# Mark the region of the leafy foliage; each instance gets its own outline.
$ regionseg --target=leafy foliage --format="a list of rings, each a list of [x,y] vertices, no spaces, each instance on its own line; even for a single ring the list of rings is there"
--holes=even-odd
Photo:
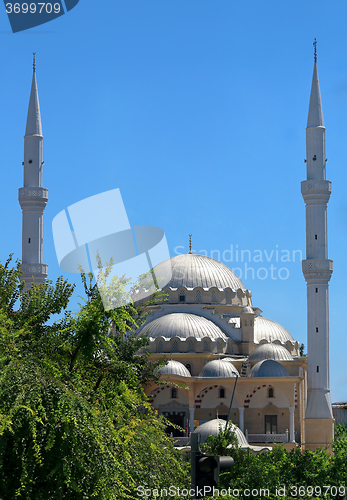
[[[136,498],[136,487],[141,486],[171,486],[173,473],[178,484],[187,484],[188,478],[180,456],[164,432],[164,425],[147,402],[141,383],[159,378],[156,369],[159,363],[149,364],[147,354],[139,356],[135,352],[147,345],[148,339],[135,337],[134,330],[143,320],[142,310],[132,304],[105,311],[97,287],[92,286],[91,276],[82,275],[87,298],[75,316],[66,309],[74,287],[59,278],[54,286],[51,282],[36,286],[24,294],[19,262],[10,270],[9,259],[4,266],[0,264],[0,383],[0,497],[4,500],[17,498],[41,500],[72,499],[119,499]],[[65,316],[51,325],[46,324],[52,315],[65,309]],[[12,310],[19,301],[20,305],[17,311]],[[141,415],[138,410],[141,406],[145,410]]]
[[[346,474],[347,456],[347,441],[344,437],[344,430],[339,427],[338,432],[340,438],[333,442],[333,455],[322,449],[302,453],[299,447],[288,452],[280,445],[274,446],[271,452],[254,455],[251,450],[241,450],[235,441],[235,436],[227,427],[225,430],[215,437],[210,436],[201,447],[205,453],[233,456],[235,465],[231,470],[221,474],[219,488],[226,490],[237,492],[236,496],[225,496],[225,498],[260,498],[261,495],[274,500],[280,497],[279,492],[280,490],[284,499],[298,497],[306,499],[336,498],[344,498],[347,491],[347,478]],[[251,495],[252,490],[258,494]],[[342,494],[345,488],[346,493]]]

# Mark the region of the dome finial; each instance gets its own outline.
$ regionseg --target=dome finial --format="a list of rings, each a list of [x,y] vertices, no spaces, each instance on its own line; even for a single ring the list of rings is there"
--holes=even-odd
[[[192,234],[190,234],[189,237],[189,254],[192,254],[192,245],[191,240]]]
[[[35,59],[36,53],[33,53],[33,72],[37,71],[36,70],[36,57]]]
[[[317,42],[315,37],[313,44],[314,46],[314,61],[317,62],[317,53],[316,46]]]

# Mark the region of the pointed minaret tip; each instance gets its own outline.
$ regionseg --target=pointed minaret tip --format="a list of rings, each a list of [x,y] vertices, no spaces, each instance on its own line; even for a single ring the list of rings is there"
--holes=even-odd
[[[316,38],[313,43],[314,47],[314,68],[312,82],[310,99],[308,117],[307,128],[314,127],[324,126],[324,122],[322,106],[318,74],[317,65],[317,61]]]
[[[189,237],[189,252],[187,253],[191,254],[193,253],[192,250],[192,245],[191,240],[192,234],[190,234]]]
[[[33,53],[33,73],[31,90],[28,111],[26,127],[25,136],[31,136],[35,135],[42,136],[42,130],[41,121],[40,110],[36,77],[36,59],[35,57],[36,53]]]

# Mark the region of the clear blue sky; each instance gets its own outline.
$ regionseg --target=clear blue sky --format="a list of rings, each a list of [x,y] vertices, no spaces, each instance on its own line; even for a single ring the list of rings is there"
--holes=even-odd
[[[49,277],[54,280],[61,274],[55,254],[50,223],[57,213],[77,201],[113,188],[120,188],[131,225],[155,225],[165,230],[172,257],[177,246],[184,246],[179,251],[188,251],[188,234],[193,233],[193,250],[220,258],[227,265],[245,270],[245,262],[236,262],[236,248],[250,251],[252,261],[246,263],[256,271],[241,278],[253,294],[253,304],[263,310],[263,315],[280,323],[298,340],[306,345],[306,287],[298,255],[293,263],[293,251],[300,249],[305,256],[305,210],[299,183],[305,179],[305,131],[313,66],[313,38],[317,37],[318,65],[327,137],[327,177],[334,184],[328,211],[329,257],[334,260],[334,273],[330,283],[330,332],[331,388],[333,401],[347,400],[345,299],[347,278],[346,257],[347,230],[346,163],[347,110],[346,29],[347,5],[345,1],[301,1],[161,0],[81,1],[67,14],[49,23],[25,32],[12,34],[4,6],[0,10],[1,64],[3,76],[0,81],[2,177],[0,258],[3,262],[10,252],[21,258],[21,210],[17,198],[22,182],[23,140],[32,74],[32,51],[37,53],[37,74],[44,139],[44,187],[49,188],[49,201],[45,211],[44,260],[49,266]],[[289,252],[291,262],[276,262],[276,250]],[[257,250],[261,250],[264,262],[253,262]],[[231,253],[222,253],[234,246],[234,261],[229,263]],[[283,279],[279,279],[278,271],[282,266],[289,271],[281,271]],[[72,281],[79,277],[65,274]]]

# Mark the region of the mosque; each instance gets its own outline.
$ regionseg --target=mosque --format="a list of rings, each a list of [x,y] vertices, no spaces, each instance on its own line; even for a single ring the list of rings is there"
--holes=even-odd
[[[250,444],[257,445],[280,442],[288,449],[298,446],[310,450],[331,445],[333,434],[333,416],[331,406],[329,383],[329,315],[328,285],[332,272],[332,261],[327,258],[327,206],[331,191],[331,183],[326,178],[325,131],[317,68],[316,50],[306,133],[306,153],[307,179],[301,183],[301,190],[306,206],[306,259],[301,262],[307,286],[307,341],[308,357],[302,355],[298,341],[281,325],[262,316],[262,310],[253,303],[251,292],[230,268],[209,257],[192,253],[178,255],[160,264],[155,269],[156,276],[172,275],[164,289],[168,297],[167,301],[149,306],[148,320],[138,334],[149,336],[150,359],[156,360],[166,355],[168,362],[159,372],[164,385],[157,386],[153,383],[145,388],[151,404],[173,424],[171,431],[179,436],[176,424],[191,433],[198,426],[218,418],[231,420]],[[23,278],[28,288],[34,276],[36,282],[44,282],[48,269],[42,258],[42,244],[43,212],[48,199],[48,190],[42,187],[42,129],[34,63],[34,69],[25,138],[24,157],[24,187],[19,189],[19,199],[23,212],[23,243],[22,256]]]

